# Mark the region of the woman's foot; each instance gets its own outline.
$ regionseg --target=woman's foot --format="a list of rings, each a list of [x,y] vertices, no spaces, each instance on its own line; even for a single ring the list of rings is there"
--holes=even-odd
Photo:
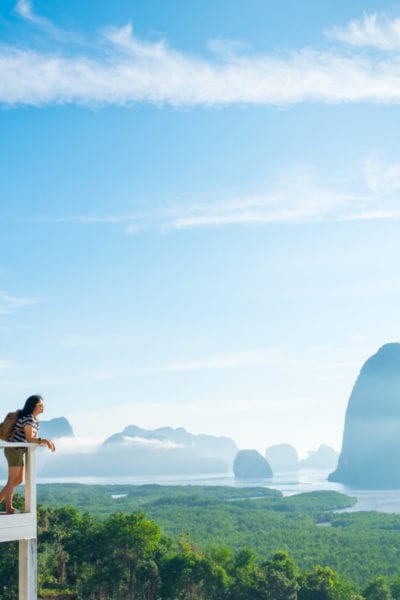
[[[13,507],[10,507],[6,509],[6,514],[16,514],[22,512],[17,509]]]

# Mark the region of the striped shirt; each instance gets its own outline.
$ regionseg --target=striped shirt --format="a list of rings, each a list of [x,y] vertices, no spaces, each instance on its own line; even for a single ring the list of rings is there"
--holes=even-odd
[[[26,442],[25,432],[24,427],[29,424],[33,430],[33,436],[36,437],[38,436],[39,422],[35,420],[32,414],[27,414],[29,415],[19,417],[13,430],[10,436],[9,441],[16,442]]]

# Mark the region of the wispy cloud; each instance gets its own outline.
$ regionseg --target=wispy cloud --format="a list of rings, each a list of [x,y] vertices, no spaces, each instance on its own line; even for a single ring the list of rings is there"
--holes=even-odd
[[[39,303],[43,299],[36,297],[17,297],[10,295],[3,291],[0,291],[0,314],[10,314],[23,307],[28,306]]]
[[[136,234],[140,231],[151,229],[163,232],[197,228],[218,227],[248,224],[327,222],[374,220],[400,218],[400,163],[396,162],[389,164],[375,157],[368,157],[359,172],[354,172],[351,178],[335,181],[317,175],[313,169],[304,167],[282,171],[279,177],[258,193],[238,196],[229,196],[194,199],[188,198],[174,203],[170,201],[163,207],[160,202],[147,210],[121,214],[85,215],[62,216],[44,221],[53,223],[64,222],[120,226],[127,234]]]
[[[292,170],[286,170],[270,187],[260,194],[228,198],[212,201],[187,203],[171,211],[165,221],[165,226],[174,229],[241,224],[294,223],[331,221],[332,222],[375,219],[400,218],[399,195],[391,193],[400,188],[400,164],[385,165],[383,162],[367,160],[361,172],[353,174],[353,179],[339,182],[326,180],[321,184],[313,170],[305,167]]]
[[[49,36],[59,41],[69,42],[78,40],[77,36],[58,27],[50,20],[39,15],[35,11],[32,2],[29,0],[19,0],[15,6],[15,11],[19,16],[43,30]]]
[[[18,0],[18,1],[15,7],[15,11],[22,17],[33,23],[40,25],[44,25],[50,24],[48,20],[35,14],[32,3],[28,0]]]
[[[334,27],[327,31],[328,37],[358,47],[370,47],[382,50],[396,50],[400,49],[400,18],[390,19],[384,15],[372,14],[364,14],[362,19],[354,19],[344,27]]]
[[[365,199],[354,194],[332,190],[314,185],[305,184],[298,180],[297,185],[292,188],[289,181],[285,186],[279,186],[263,194],[247,196],[228,198],[216,202],[194,203],[181,208],[170,220],[169,226],[174,229],[182,229],[211,226],[221,226],[242,224],[295,223],[316,221],[353,219],[356,206],[361,213],[365,205]]]
[[[353,55],[335,49],[319,51],[308,48],[281,54],[259,54],[245,50],[239,45],[228,47],[226,40],[218,46],[214,39],[211,49],[215,54],[205,56],[191,55],[172,48],[163,40],[149,42],[138,39],[129,24],[121,28],[108,27],[88,54],[70,51],[64,54],[57,48],[46,52],[33,48],[0,45],[0,103],[12,106],[23,104],[35,106],[69,103],[85,105],[130,105],[137,102],[146,102],[158,105],[189,106],[262,105],[284,105],[308,101],[333,103],[348,102],[369,102],[398,103],[400,99],[400,62],[392,57]],[[365,15],[363,21],[350,23],[345,29],[335,28],[330,31],[330,37],[356,45],[364,45],[368,39],[371,46],[396,48],[399,24],[397,20],[387,22],[386,29],[378,24],[376,16]],[[29,21],[48,29],[52,24],[35,14],[28,0],[20,0],[17,6],[20,14]],[[378,31],[382,39],[378,44]],[[361,42],[356,44],[357,34]]]

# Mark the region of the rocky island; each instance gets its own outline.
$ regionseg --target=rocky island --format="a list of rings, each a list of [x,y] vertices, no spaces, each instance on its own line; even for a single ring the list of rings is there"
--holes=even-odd
[[[388,343],[381,347],[378,352],[366,361],[356,381],[349,400],[345,418],[342,448],[336,470],[329,476],[328,480],[366,488],[400,488],[400,343]]]

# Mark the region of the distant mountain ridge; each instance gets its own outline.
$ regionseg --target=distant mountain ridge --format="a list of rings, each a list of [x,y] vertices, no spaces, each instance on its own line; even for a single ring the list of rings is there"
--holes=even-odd
[[[134,425],[128,425],[122,432],[116,433],[107,438],[94,453],[76,453],[54,457],[44,465],[41,475],[52,476],[151,476],[195,475],[211,473],[222,474],[229,472],[237,449],[235,442],[228,437],[192,434],[181,428],[164,427],[153,430],[147,430]]]
[[[73,429],[71,425],[68,420],[64,417],[59,417],[48,420],[40,420],[40,436],[44,438],[56,439],[63,437],[74,437]]]
[[[307,457],[299,461],[299,469],[334,469],[337,464],[339,456],[338,452],[329,446],[324,444],[321,444],[316,451],[309,451]]]
[[[111,443],[122,443],[124,437],[152,440],[157,440],[161,442],[170,442],[186,448],[190,448],[197,452],[200,456],[209,457],[217,457],[231,463],[236,455],[237,449],[236,443],[232,439],[225,436],[215,436],[203,434],[194,434],[187,432],[182,426],[175,429],[169,426],[158,428],[153,430],[149,430],[133,425],[128,425],[120,434],[115,434],[104,441],[103,445],[107,445]]]
[[[283,443],[271,446],[266,451],[265,455],[274,473],[290,471],[296,471],[300,469],[324,469],[328,470],[336,467],[339,455],[338,452],[329,446],[322,444],[317,450],[308,452],[308,456],[304,459],[299,460],[296,449],[289,444]]]
[[[45,452],[38,453],[38,472],[40,476],[57,477],[80,476],[123,476],[127,475],[142,476],[176,475],[223,474],[234,471],[240,472],[241,477],[245,471],[248,476],[257,477],[257,473],[262,473],[262,477],[271,477],[270,468],[275,473],[303,468],[312,468],[317,469],[334,468],[338,453],[327,446],[321,445],[317,451],[310,451],[307,459],[299,460],[295,448],[289,444],[278,444],[267,449],[266,454],[267,462],[256,450],[246,451],[238,450],[236,443],[230,437],[191,433],[182,427],[174,428],[170,426],[148,429],[132,424],[107,438],[95,449],[78,450],[75,444],[60,445],[56,454],[51,456]],[[74,437],[73,427],[64,416],[41,421],[40,436],[54,439]],[[6,464],[0,465],[0,476],[4,477]],[[235,456],[239,460],[234,468]]]

